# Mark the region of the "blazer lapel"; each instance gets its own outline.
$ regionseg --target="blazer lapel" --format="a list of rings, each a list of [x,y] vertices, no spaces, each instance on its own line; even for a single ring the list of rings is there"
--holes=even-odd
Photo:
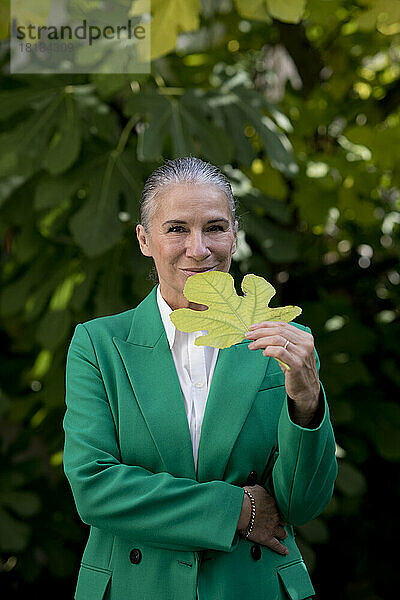
[[[265,358],[262,353],[248,350],[248,340],[244,341],[229,348],[220,350],[207,401],[201,431],[198,454],[197,477],[199,482],[223,479],[225,468],[234,445],[254,400],[271,358]]]
[[[156,300],[156,286],[135,309],[131,327],[126,341],[113,336],[113,341],[121,357],[141,411],[157,448],[166,471],[177,477],[187,477],[196,479],[191,438],[184,402],[178,378]]]
[[[265,358],[261,352],[253,352],[248,349],[246,340],[229,348],[220,350],[207,401],[202,426],[198,454],[197,477],[195,470],[190,432],[183,398],[177,374],[157,304],[156,285],[151,292],[135,309],[130,330],[126,340],[113,336],[113,341],[120,355],[139,406],[157,448],[166,471],[177,477],[189,477],[200,482],[223,479],[225,468],[234,445],[264,377],[271,358]]]

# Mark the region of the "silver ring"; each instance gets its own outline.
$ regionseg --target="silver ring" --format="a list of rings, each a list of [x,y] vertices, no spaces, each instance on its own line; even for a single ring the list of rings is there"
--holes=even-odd
[[[286,349],[289,343],[289,340],[287,340],[284,346],[284,349]]]

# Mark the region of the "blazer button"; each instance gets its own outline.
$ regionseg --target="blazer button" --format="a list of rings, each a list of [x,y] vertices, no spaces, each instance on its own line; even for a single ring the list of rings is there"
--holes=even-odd
[[[141,561],[142,555],[142,554],[140,550],[141,549],[135,548],[130,551],[130,560],[132,564],[137,564]]]
[[[251,555],[253,559],[257,561],[258,560],[261,558],[261,549],[259,545],[258,544],[254,544],[251,548]]]
[[[252,486],[256,484],[257,482],[258,475],[256,471],[251,471],[248,476],[247,480],[246,485]]]

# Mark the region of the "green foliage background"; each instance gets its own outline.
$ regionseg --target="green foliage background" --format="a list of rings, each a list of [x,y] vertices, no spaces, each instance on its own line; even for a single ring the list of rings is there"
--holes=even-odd
[[[23,598],[29,593],[54,592],[60,600],[71,598],[88,528],[80,523],[62,468],[65,358],[75,324],[96,317],[133,308],[151,290],[150,263],[140,254],[135,236],[140,192],[147,175],[165,158],[193,154],[219,165],[230,178],[240,205],[241,242],[231,270],[238,283],[247,271],[267,278],[278,291],[271,305],[297,304],[304,309],[299,321],[311,326],[321,360],[321,378],[328,395],[338,447],[339,472],[333,499],[321,517],[297,529],[297,539],[311,572],[318,598],[391,599],[398,575],[389,562],[395,551],[398,496],[397,463],[400,457],[398,438],[400,373],[399,271],[400,3],[396,0],[320,0],[277,2],[271,0],[153,1],[153,58],[151,75],[9,75],[7,37],[0,46],[0,237],[1,241],[0,310],[0,588],[4,598]],[[6,15],[8,3],[1,1],[0,14]]]

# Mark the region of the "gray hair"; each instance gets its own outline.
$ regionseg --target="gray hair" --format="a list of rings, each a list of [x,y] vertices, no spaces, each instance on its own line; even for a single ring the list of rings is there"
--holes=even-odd
[[[146,181],[142,191],[140,205],[140,215],[141,223],[147,233],[150,231],[150,225],[155,209],[155,204],[154,199],[163,186],[181,183],[188,183],[211,184],[216,186],[224,192],[228,200],[233,226],[235,222],[236,203],[229,180],[217,167],[196,157],[189,156],[170,160],[166,160],[164,164],[155,169]]]

